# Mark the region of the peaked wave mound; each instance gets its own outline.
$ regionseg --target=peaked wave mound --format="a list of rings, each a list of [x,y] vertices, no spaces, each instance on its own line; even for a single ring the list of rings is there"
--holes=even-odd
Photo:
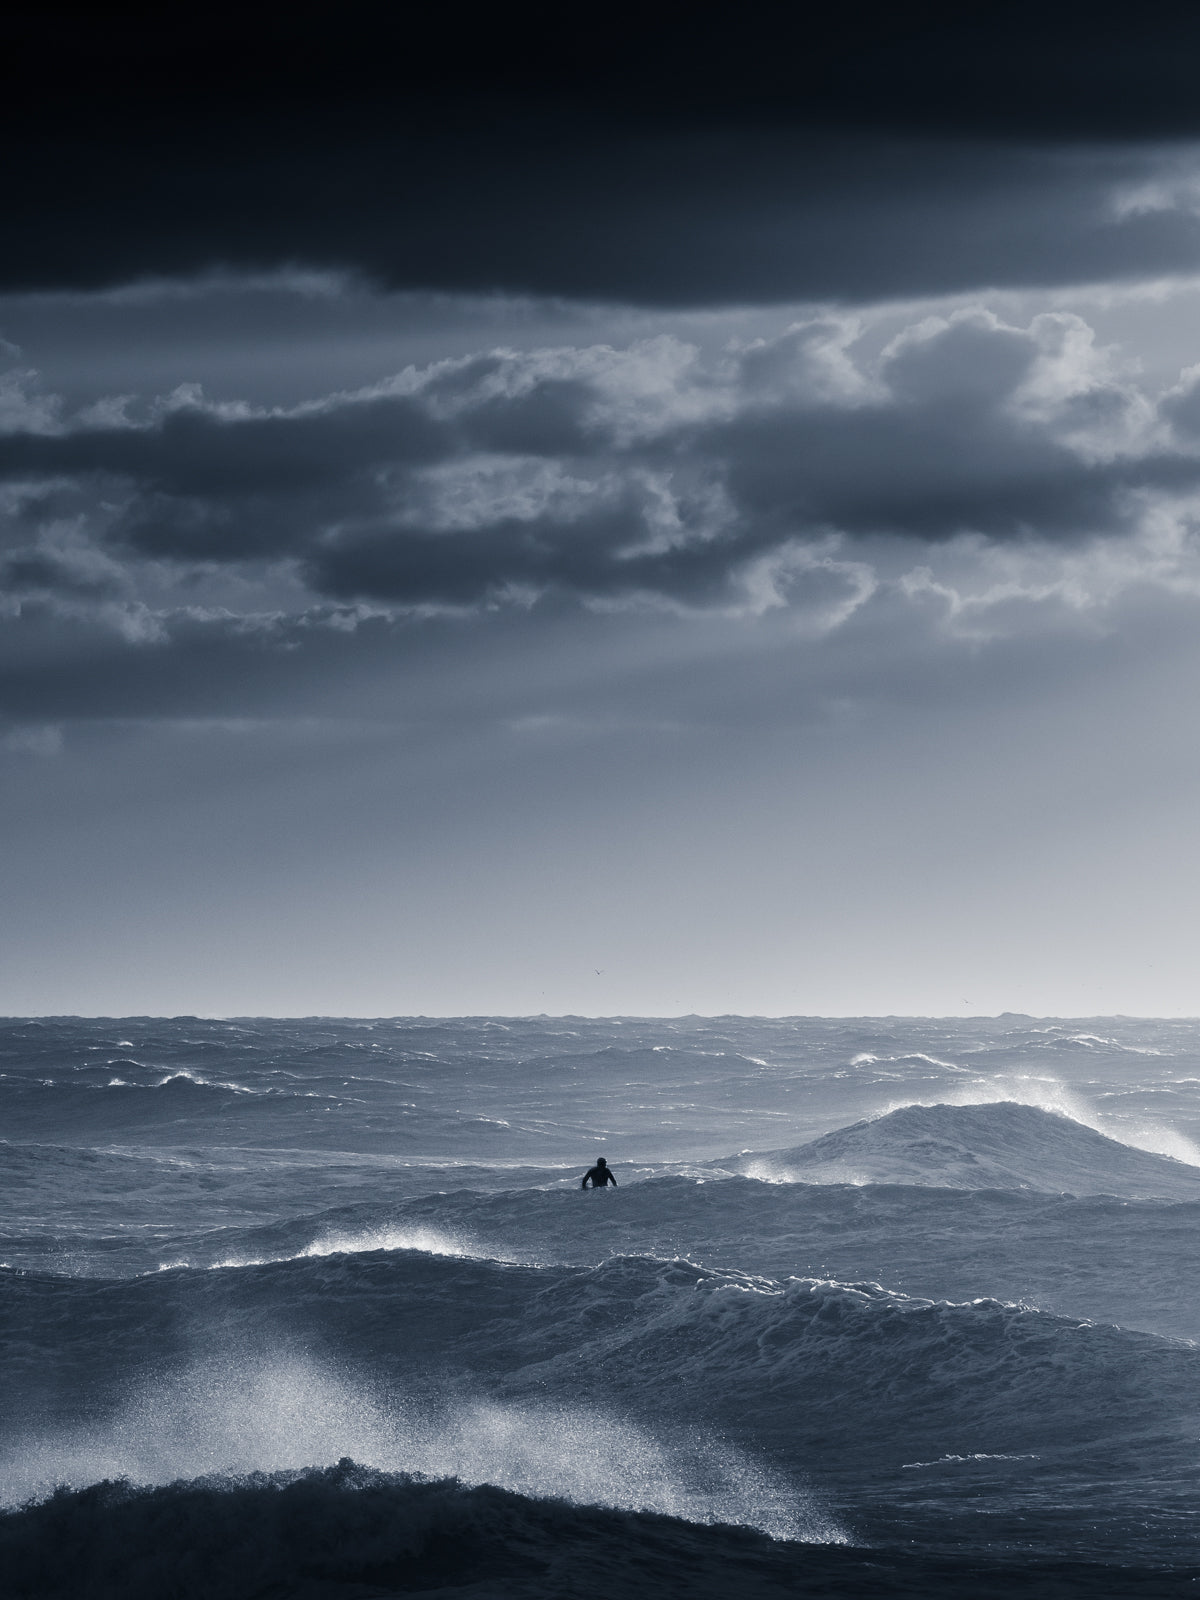
[[[1129,1198],[1200,1199],[1200,1169],[1174,1159],[1133,1148],[1061,1113],[1014,1102],[965,1105],[911,1105],[847,1127],[792,1149],[739,1155],[721,1166],[751,1177],[779,1182],[903,1184],[962,1189],[1028,1189],[1054,1193],[1106,1194]]]
[[[345,1458],[334,1467],[237,1479],[211,1477],[148,1490],[110,1481],[0,1515],[0,1556],[12,1600],[163,1600],[262,1600],[266,1597],[347,1600],[413,1595],[414,1600],[551,1600],[588,1591],[676,1600],[790,1600],[799,1593],[876,1600],[958,1600],[963,1595],[1000,1600],[1019,1592],[1030,1600],[1080,1600],[1117,1590],[1138,1600],[1174,1600],[1198,1574],[1084,1562],[1004,1562],[778,1542],[748,1528],[696,1525],[656,1514],[587,1507],[485,1487],[373,1471]]]

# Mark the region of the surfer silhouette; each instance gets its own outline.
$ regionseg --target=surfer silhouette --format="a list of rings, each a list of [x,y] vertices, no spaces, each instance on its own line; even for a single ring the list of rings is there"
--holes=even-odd
[[[605,1157],[600,1157],[595,1165],[584,1176],[580,1187],[586,1189],[590,1182],[593,1188],[601,1188],[608,1184],[617,1185],[617,1181],[612,1173],[608,1168]]]

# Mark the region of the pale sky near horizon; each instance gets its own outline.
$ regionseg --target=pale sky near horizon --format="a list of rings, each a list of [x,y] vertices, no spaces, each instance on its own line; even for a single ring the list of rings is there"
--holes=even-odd
[[[429,197],[413,196],[412,261],[361,195],[296,198],[293,184],[263,222],[201,206],[192,235],[120,207],[111,231],[79,200],[96,252],[82,268],[50,221],[0,291],[0,1014],[880,1014],[1196,1015],[1200,848],[1200,128],[1121,129],[1075,105],[1064,127],[976,128],[961,107],[937,126],[762,125],[747,113],[701,128],[685,106],[649,130],[634,118],[599,136],[548,101],[581,165],[571,180],[521,123],[478,193],[438,133]],[[494,194],[504,151],[520,180]],[[354,149],[329,165],[358,173]]]

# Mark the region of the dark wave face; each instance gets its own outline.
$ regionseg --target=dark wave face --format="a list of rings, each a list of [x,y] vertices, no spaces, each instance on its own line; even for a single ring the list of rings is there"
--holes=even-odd
[[[247,1594],[417,1595],[542,1597],[573,1594],[602,1576],[604,1592],[696,1600],[791,1600],[797,1593],[961,1600],[962,1594],[993,1600],[1019,1592],[1036,1600],[1093,1600],[1112,1572],[1095,1564],[1028,1561],[1015,1568],[993,1559],[941,1560],[899,1550],[858,1550],[780,1542],[746,1529],[595,1508],[367,1470],[345,1460],[331,1468],[230,1480],[217,1477],[155,1490],[106,1483],[76,1494],[64,1492],[27,1512],[0,1516],[0,1557],[15,1595],[71,1600],[85,1587],[90,1600],[158,1600],[165,1592],[184,1600],[234,1600]],[[1126,1564],[1120,1569],[1121,1595],[1168,1600],[1197,1576]],[[133,1572],[127,1551],[142,1553]]]
[[[1200,1024],[1008,1019],[966,1023],[718,1019],[220,1023],[192,1019],[12,1022],[0,1030],[0,1519],[0,1561],[22,1595],[460,1594],[557,1596],[579,1587],[568,1571],[619,1573],[628,1594],[785,1594],[819,1578],[829,1594],[1188,1593],[1200,1574],[1200,1148]],[[581,1175],[604,1152],[619,1187],[581,1191]]]

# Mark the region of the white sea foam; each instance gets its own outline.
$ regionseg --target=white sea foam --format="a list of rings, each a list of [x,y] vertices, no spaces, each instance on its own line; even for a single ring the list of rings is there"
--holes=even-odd
[[[765,1183],[779,1185],[789,1185],[808,1177],[809,1181],[857,1187],[863,1187],[877,1180],[860,1168],[837,1162],[828,1162],[823,1164],[818,1180],[816,1175],[796,1174],[769,1154],[753,1157],[738,1168],[745,1177]]]
[[[506,1264],[537,1264],[531,1257],[500,1254],[478,1247],[444,1230],[419,1224],[405,1225],[387,1224],[377,1227],[325,1234],[301,1247],[260,1254],[234,1254],[215,1261],[199,1261],[189,1258],[175,1258],[160,1264],[158,1271],[200,1267],[208,1269],[246,1268],[300,1260],[379,1251],[410,1251],[437,1256],[500,1261]]]
[[[200,1087],[211,1087],[246,1095],[260,1095],[268,1091],[253,1088],[234,1082],[211,1079],[193,1071],[179,1069],[160,1078],[153,1087],[162,1088],[172,1083],[185,1081]]]
[[[236,1475],[333,1463],[343,1456],[382,1470],[455,1478],[468,1485],[490,1483],[528,1495],[562,1498],[577,1504],[652,1511],[703,1523],[724,1522],[754,1527],[776,1538],[848,1544],[850,1535],[804,1489],[701,1430],[665,1438],[607,1411],[578,1405],[512,1404],[451,1395],[426,1408],[381,1392],[297,1357],[262,1362],[200,1363],[178,1379],[146,1388],[105,1424],[25,1443],[19,1456],[0,1462],[0,1504],[17,1505],[63,1484],[72,1488],[115,1477],[150,1486],[214,1473]]]
[[[316,1258],[345,1253],[358,1253],[374,1251],[408,1250],[443,1256],[464,1257],[483,1256],[487,1253],[475,1249],[443,1230],[419,1225],[388,1225],[377,1228],[350,1231],[324,1235],[297,1252],[297,1258]]]

